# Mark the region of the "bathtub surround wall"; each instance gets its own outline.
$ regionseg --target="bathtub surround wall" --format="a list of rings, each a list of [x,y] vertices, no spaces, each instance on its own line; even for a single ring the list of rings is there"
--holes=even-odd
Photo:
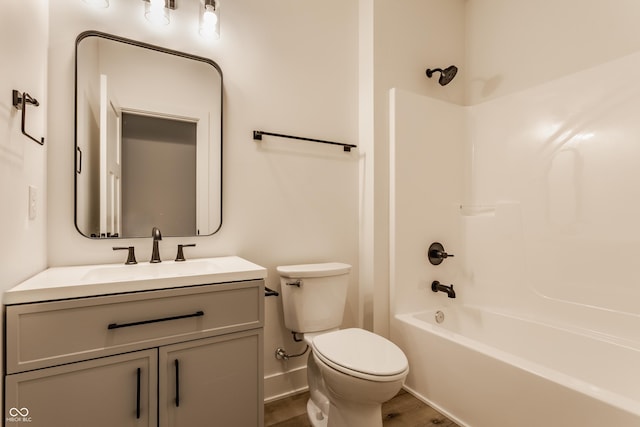
[[[452,105],[442,110],[441,122],[457,116],[458,126],[466,129],[464,154],[458,160],[467,173],[456,222],[448,216],[430,214],[452,194],[414,203],[406,188],[416,181],[431,182],[434,157],[449,161],[448,153],[438,144],[441,129],[436,122],[426,139],[402,133],[430,119],[441,101],[424,98],[422,107],[416,108],[413,98],[396,93],[395,119],[401,117],[402,128],[394,130],[395,159],[422,151],[427,158],[412,171],[396,171],[391,193],[396,207],[396,224],[391,223],[392,257],[392,313],[466,304],[497,308],[609,340],[638,347],[637,321],[640,317],[640,289],[637,285],[638,221],[637,161],[640,129],[634,119],[640,109],[640,87],[634,78],[640,70],[640,37],[628,16],[639,16],[640,6],[631,2],[587,6],[577,2],[532,4],[522,1],[469,2],[467,8],[467,107]],[[460,235],[459,248],[446,244],[447,250],[463,255],[444,262],[459,275],[455,301],[423,288],[446,270],[434,270],[425,258],[408,260],[407,253],[416,250],[418,239],[407,232],[416,229],[435,237]],[[423,371],[419,358],[409,358],[414,367],[407,381],[410,387],[418,377],[432,381],[419,392],[464,425],[495,425],[496,419],[468,413],[453,400],[435,394],[438,380]],[[391,335],[401,341],[410,342],[412,333],[394,321]],[[408,213],[399,207],[409,204],[418,211]],[[619,425],[636,425],[623,416]],[[605,25],[614,31],[593,31]],[[408,119],[404,113],[408,107],[414,110]],[[630,405],[640,406],[636,396]],[[544,422],[554,418],[550,411]],[[459,191],[454,181],[451,192]]]
[[[583,307],[585,311],[621,313],[640,317],[640,292],[636,260],[640,255],[637,219],[640,212],[640,189],[635,185],[640,148],[636,142],[640,131],[636,116],[640,108],[640,87],[635,78],[640,68],[640,53],[635,53],[530,89],[496,99],[472,108],[469,125],[474,136],[473,181],[470,203],[474,205],[498,205],[494,216],[468,226],[476,235],[470,241],[476,278],[483,283],[482,289],[511,296],[510,306],[529,308],[541,299],[528,299],[531,294],[545,298],[545,306],[562,307],[562,302]],[[504,266],[499,268],[500,260],[481,255],[477,240],[488,242],[481,250],[486,254],[500,249],[509,255]],[[601,248],[611,248],[615,256],[601,257]],[[490,230],[503,230],[497,238],[489,239]],[[593,324],[588,327],[600,330],[607,327]],[[498,165],[494,160],[498,155],[503,160]],[[603,330],[614,335],[621,331]]]
[[[546,2],[534,5],[519,0],[515,2],[495,1],[470,4],[467,10],[468,54],[471,71],[468,77],[469,127],[470,143],[473,148],[472,178],[473,186],[468,194],[470,204],[496,206],[495,215],[470,225],[469,248],[475,274],[485,285],[478,287],[483,295],[511,295],[519,307],[530,308],[534,301],[543,301],[558,308],[567,303],[581,307],[589,327],[607,324],[598,320],[606,312],[640,316],[640,288],[636,286],[638,274],[635,261],[640,255],[637,221],[639,210],[637,181],[638,137],[640,130],[634,117],[640,106],[640,88],[634,76],[639,70],[640,37],[633,18],[640,15],[640,4],[618,0],[610,3]],[[494,78],[494,92],[482,94],[480,82]],[[610,248],[616,255],[604,258],[599,255],[602,248]],[[506,254],[507,258],[489,258],[492,253]],[[533,31],[533,25],[546,31]],[[543,298],[528,298],[535,293]]]
[[[640,108],[640,87],[634,78],[640,71],[640,52],[553,81],[471,107],[463,107],[405,92],[393,91],[392,142],[392,302],[395,315],[391,337],[404,347],[413,368],[407,380],[408,387],[461,424],[481,427],[498,424],[539,425],[553,419],[552,425],[598,426],[605,422],[621,426],[635,426],[640,416],[640,398],[625,372],[633,372],[640,348],[637,325],[640,318],[640,292],[635,267],[640,237],[635,230],[640,194],[633,186],[640,150],[635,142],[640,129],[635,118]],[[469,316],[473,328],[483,332],[477,351],[461,350],[475,345],[463,341],[470,330],[437,332],[437,326],[413,322],[406,313],[426,310],[431,314],[450,305],[453,316],[463,316],[469,305],[482,307],[479,315]],[[514,333],[510,341],[525,340],[516,354],[512,349],[492,360],[490,334],[505,335],[491,330],[493,309],[530,319],[519,323],[530,326],[518,332],[514,318],[500,316]],[[434,268],[424,255],[429,240],[440,240],[457,256]],[[429,292],[431,280],[445,280],[442,276],[452,278],[458,297],[454,300]],[[560,347],[569,341],[580,359],[580,369],[573,369],[574,363],[535,350],[547,344],[559,354],[569,354]],[[460,179],[438,180],[446,169],[461,171],[465,158],[471,167],[465,194]],[[433,370],[433,353],[462,367],[475,366],[469,371]],[[439,187],[407,191],[414,182],[449,182]],[[465,154],[452,155],[450,141],[466,141]],[[517,401],[508,400],[517,386],[539,391],[530,395],[519,393]],[[491,393],[492,399],[465,405],[473,394]],[[614,248],[615,256],[603,258],[602,248]],[[604,74],[610,78],[596,86],[592,83]],[[533,343],[536,338],[540,341],[523,353],[524,343]],[[414,137],[427,130],[430,137],[420,140]],[[493,373],[482,379],[473,371]],[[502,410],[506,399],[510,411]],[[558,340],[559,330],[567,336]],[[529,412],[526,423],[520,417]],[[512,381],[511,389],[501,386]]]
[[[394,88],[390,93],[390,149],[391,157],[390,168],[391,194],[389,207],[391,228],[390,238],[391,294],[391,306],[394,313],[407,313],[421,310],[433,301],[445,304],[457,304],[466,299],[466,294],[462,291],[465,279],[460,266],[465,258],[460,214],[465,177],[463,165],[466,137],[464,124],[466,120],[464,107]],[[455,257],[445,259],[438,267],[430,264],[427,258],[427,248],[435,241],[442,243],[446,251]],[[456,300],[451,300],[441,293],[435,295],[430,288],[434,279],[448,285],[453,284],[457,292]]]

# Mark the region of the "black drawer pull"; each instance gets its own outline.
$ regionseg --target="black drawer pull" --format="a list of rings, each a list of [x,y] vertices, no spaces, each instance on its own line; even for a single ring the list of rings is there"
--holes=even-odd
[[[175,359],[174,363],[175,367],[175,407],[179,407],[180,403],[180,399],[179,372],[179,360]]]
[[[141,412],[141,368],[137,368],[137,382],[136,403],[136,418],[140,420]]]
[[[169,317],[142,321],[129,323],[120,324],[116,323],[112,323],[108,325],[108,329],[116,329],[121,328],[141,325],[175,320],[187,318],[204,316],[204,311],[197,311],[197,312],[190,314]]]

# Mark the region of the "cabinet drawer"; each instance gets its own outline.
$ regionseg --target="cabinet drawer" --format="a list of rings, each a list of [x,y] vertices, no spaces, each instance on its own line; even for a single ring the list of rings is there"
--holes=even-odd
[[[193,339],[207,337],[262,326],[263,320],[263,281],[257,280],[227,284],[219,284],[61,301],[10,306],[6,307],[7,373],[13,373],[162,345]]]

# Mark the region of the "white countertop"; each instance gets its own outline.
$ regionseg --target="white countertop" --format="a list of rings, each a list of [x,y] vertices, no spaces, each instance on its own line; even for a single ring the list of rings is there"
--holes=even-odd
[[[192,259],[182,262],[169,261],[153,264],[147,262],[134,265],[114,264],[93,265],[49,268],[14,287],[4,292],[3,303],[7,305],[120,293],[153,290],[201,284],[206,284],[259,279],[267,278],[267,269],[237,256],[227,257]]]

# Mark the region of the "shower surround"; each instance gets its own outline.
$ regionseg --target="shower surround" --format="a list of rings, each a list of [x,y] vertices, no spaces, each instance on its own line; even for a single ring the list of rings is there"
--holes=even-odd
[[[559,425],[560,420],[596,426],[599,417],[584,417],[590,412],[608,414],[621,426],[640,424],[640,396],[623,385],[640,383],[640,276],[635,266],[640,256],[640,187],[637,163],[640,158],[640,86],[634,78],[640,71],[640,54],[634,54],[468,108],[397,90],[391,91],[391,337],[407,352],[412,368],[406,384],[412,391],[462,424],[477,427],[493,425]],[[498,360],[510,368],[496,371],[489,382],[483,382],[474,405],[454,399],[467,387],[474,387],[472,378],[428,376],[428,360],[452,358],[451,344],[419,346],[438,337],[468,349],[470,339],[475,349],[455,356],[466,366],[479,365],[498,345],[484,340],[486,333],[460,339],[464,332],[433,332],[435,326],[421,326],[414,313],[453,309],[453,313],[504,313],[585,339],[591,350],[584,355],[578,345],[571,357],[595,374],[592,378],[556,365],[542,367],[555,373],[546,376],[533,369],[533,376],[512,377],[508,374],[517,363],[507,357]],[[518,380],[518,389],[529,390],[543,379],[553,385],[546,389],[551,402],[569,390],[576,393],[577,406],[558,404],[538,407],[533,395],[504,393]],[[436,267],[428,263],[425,252],[432,241],[438,241],[457,256]],[[506,341],[523,342],[520,359],[536,364],[535,350],[525,351],[529,328],[514,328]],[[430,290],[432,280],[456,285],[456,300]],[[538,347],[557,348],[552,333],[537,335]],[[592,380],[596,377],[609,377],[622,386],[613,389]],[[477,315],[475,329],[489,328],[484,316]],[[587,408],[579,395],[595,399]],[[443,387],[452,388],[452,394],[438,393]],[[521,408],[517,411],[499,411],[505,407]],[[430,358],[418,357],[424,351]],[[502,401],[491,396],[506,396]]]

